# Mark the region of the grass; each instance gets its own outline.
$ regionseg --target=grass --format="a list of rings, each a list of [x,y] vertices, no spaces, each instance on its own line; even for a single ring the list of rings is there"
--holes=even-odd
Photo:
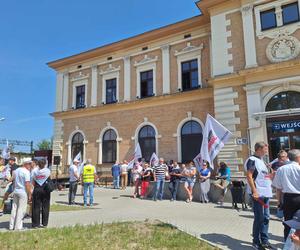
[[[194,237],[180,231],[171,225],[158,222],[128,222],[124,223],[119,223],[84,226],[80,226],[60,228],[55,228],[40,230],[32,230],[24,232],[6,232],[0,234],[1,250],[16,249],[29,250],[38,249],[57,249],[61,250],[86,249],[105,249],[109,250],[122,249],[138,250],[151,249],[160,249],[164,250],[173,249],[188,249],[215,250],[217,249]]]
[[[78,206],[61,205],[59,205],[61,204],[52,204],[50,207],[50,212],[68,211],[75,211],[82,210],[86,209],[86,208]]]

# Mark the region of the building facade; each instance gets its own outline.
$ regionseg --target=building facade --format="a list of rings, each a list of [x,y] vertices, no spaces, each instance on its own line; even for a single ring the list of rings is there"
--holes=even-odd
[[[61,170],[65,169],[78,152],[82,152],[84,159],[91,158],[101,172],[108,170],[112,162],[131,158],[136,144],[140,143],[144,159],[148,160],[153,152],[162,157],[180,162],[186,162],[193,159],[200,150],[203,130],[207,113],[212,114],[235,135],[224,147],[218,158],[228,163],[236,176],[243,175],[243,164],[257,141],[267,141],[270,145],[270,159],[276,158],[277,152],[281,149],[300,148],[300,41],[299,0],[203,0],[196,3],[201,11],[201,15],[124,40],[52,62],[47,64],[57,72],[56,91],[56,109],[53,115],[55,121],[54,132],[53,155],[62,157]]]

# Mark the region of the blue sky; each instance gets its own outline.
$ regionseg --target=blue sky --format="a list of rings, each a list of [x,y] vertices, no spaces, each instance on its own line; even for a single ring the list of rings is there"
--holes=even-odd
[[[54,111],[55,97],[55,72],[46,66],[47,62],[84,51],[156,28],[194,16],[200,13],[195,4],[195,0],[115,0],[111,1],[103,0],[29,0],[25,1],[19,0],[12,0],[6,1],[0,0],[0,78],[1,90],[0,117],[6,117],[5,121],[0,123],[0,138],[24,140],[32,140],[36,143],[42,139],[47,139],[52,136],[53,126],[53,120],[48,114]]]

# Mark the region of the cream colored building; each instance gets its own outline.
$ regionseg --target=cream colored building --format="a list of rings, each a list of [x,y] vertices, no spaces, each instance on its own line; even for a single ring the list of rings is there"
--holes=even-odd
[[[105,172],[114,160],[130,159],[137,141],[142,145],[143,157],[147,159],[154,150],[159,156],[181,162],[189,160],[201,148],[202,132],[207,112],[212,114],[234,134],[235,138],[232,138],[219,155],[217,159],[226,161],[232,169],[235,175],[243,175],[243,162],[257,141],[265,141],[270,143],[270,159],[274,158],[279,149],[300,148],[300,42],[299,0],[203,0],[196,3],[202,14],[201,15],[117,42],[72,56],[54,61],[47,64],[57,72],[56,91],[56,109],[53,115],[55,120],[53,154],[62,157],[61,169],[64,169],[78,151],[82,151],[84,159],[91,158],[101,171]]]

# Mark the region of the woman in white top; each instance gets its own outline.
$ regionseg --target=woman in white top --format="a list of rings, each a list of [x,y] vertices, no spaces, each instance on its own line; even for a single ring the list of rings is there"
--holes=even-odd
[[[143,169],[141,165],[139,164],[141,163],[135,163],[135,165],[132,170],[133,180],[135,186],[135,190],[134,193],[133,198],[135,198],[139,196],[139,188],[141,185],[141,176]]]
[[[42,159],[38,161],[38,168],[34,169],[32,175],[32,180],[34,188],[33,194],[32,217],[32,228],[43,227],[47,227],[48,223],[49,216],[50,202],[50,193],[48,189],[47,191],[47,184],[50,179],[50,170],[46,167],[46,163],[45,159]],[[40,217],[42,211],[42,224],[40,224]]]

